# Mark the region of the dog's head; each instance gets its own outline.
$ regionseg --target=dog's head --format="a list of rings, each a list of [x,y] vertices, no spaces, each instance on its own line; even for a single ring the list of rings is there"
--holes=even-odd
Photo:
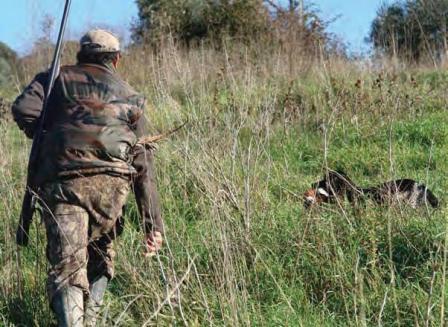
[[[323,179],[311,185],[311,188],[306,191],[303,196],[304,202],[304,207],[309,208],[319,204],[324,203],[333,202],[336,197],[342,197],[345,193],[351,198],[352,190],[356,187],[347,176],[346,174],[340,171],[329,171],[325,174]]]
[[[325,189],[325,188],[315,186],[313,186],[318,184],[323,181],[320,181],[320,182],[313,184],[312,188],[308,189],[303,195],[305,208],[309,208],[315,205],[318,205],[322,203],[329,202],[331,196],[330,195]]]

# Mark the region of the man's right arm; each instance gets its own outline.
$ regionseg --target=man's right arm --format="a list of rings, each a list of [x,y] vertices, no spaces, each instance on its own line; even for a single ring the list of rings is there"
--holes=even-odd
[[[137,174],[133,178],[133,188],[139,211],[143,221],[143,226],[145,233],[158,232],[163,234],[163,224],[155,176],[153,161],[153,154],[151,149],[145,146],[141,146],[135,150],[135,155],[133,163],[134,168],[137,170]]]
[[[39,73],[33,80],[17,98],[12,105],[12,114],[16,123],[21,130],[23,130],[28,138],[33,138],[35,130],[38,125],[38,121],[42,111],[45,94],[45,87],[47,83],[48,73]]]
[[[149,145],[137,145],[133,151],[133,166],[137,172],[133,177],[133,188],[139,212],[143,221],[143,227],[145,234],[146,255],[150,256],[155,254],[160,248],[162,244],[163,234],[164,231],[158,194],[153,161],[153,154],[154,148]],[[137,138],[148,135],[147,121],[143,115],[134,126]]]

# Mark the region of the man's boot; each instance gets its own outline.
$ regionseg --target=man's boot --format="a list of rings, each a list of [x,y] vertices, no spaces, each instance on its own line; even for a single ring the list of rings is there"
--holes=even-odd
[[[86,303],[85,314],[85,322],[86,326],[91,327],[96,326],[97,319],[103,302],[103,299],[108,282],[108,278],[105,276],[101,276],[90,284],[90,295]]]
[[[75,286],[68,286],[59,290],[54,296],[52,302],[52,308],[56,316],[58,323],[58,327],[83,327],[84,313],[83,306],[84,296],[83,291],[79,288]]]

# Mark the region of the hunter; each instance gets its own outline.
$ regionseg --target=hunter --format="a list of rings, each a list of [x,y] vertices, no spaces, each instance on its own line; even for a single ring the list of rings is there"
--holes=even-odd
[[[81,38],[76,65],[61,67],[48,101],[42,139],[40,143],[38,166],[32,167],[39,188],[38,197],[47,235],[47,258],[50,264],[47,285],[50,306],[56,316],[59,326],[94,326],[99,314],[107,284],[114,275],[114,254],[112,242],[122,231],[124,208],[129,191],[133,190],[143,223],[146,252],[152,254],[159,250],[162,244],[163,225],[160,210],[153,165],[153,147],[137,141],[148,133],[144,112],[145,99],[136,92],[118,75],[116,70],[121,58],[119,40],[111,32],[96,29],[90,31]],[[42,109],[48,72],[39,73],[12,105],[13,119],[28,138],[33,137]]]

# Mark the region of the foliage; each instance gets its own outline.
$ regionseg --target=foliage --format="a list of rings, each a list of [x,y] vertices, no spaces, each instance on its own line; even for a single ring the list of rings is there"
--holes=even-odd
[[[157,43],[170,34],[174,39],[188,43],[206,38],[219,40],[226,36],[235,36],[247,39],[255,37],[265,30],[267,26],[267,13],[260,0],[238,0],[234,1],[222,0],[208,0],[204,1],[194,0],[136,0],[139,11],[139,19],[134,28],[134,40],[139,42],[146,41]]]
[[[267,47],[277,48],[282,47],[291,49],[291,53],[299,51],[299,56],[305,53],[315,55],[317,51],[326,50],[342,49],[332,36],[326,30],[329,23],[320,18],[317,11],[312,6],[300,7],[298,2],[292,0],[288,9],[281,5],[283,1],[247,0],[136,0],[140,15],[133,28],[133,39],[138,44],[149,44],[157,48],[163,42],[171,39],[189,46],[193,43],[206,41],[220,47],[225,40],[232,39],[243,44],[262,44]]]
[[[11,65],[13,66],[17,61],[18,57],[15,51],[8,47],[5,43],[1,42],[0,43],[0,58],[2,58]]]
[[[447,26],[448,22],[448,2],[445,0],[421,1],[417,0],[411,0],[407,1],[398,1],[381,7],[377,13],[377,16],[371,24],[370,39],[376,49],[390,56],[395,56],[411,62],[417,62],[424,59],[429,59],[434,62],[440,61],[443,57],[447,55],[448,47],[447,43],[448,41]]]
[[[10,86],[12,82],[12,79],[18,68],[18,57],[16,53],[4,43],[0,41],[0,88],[6,88]]]

